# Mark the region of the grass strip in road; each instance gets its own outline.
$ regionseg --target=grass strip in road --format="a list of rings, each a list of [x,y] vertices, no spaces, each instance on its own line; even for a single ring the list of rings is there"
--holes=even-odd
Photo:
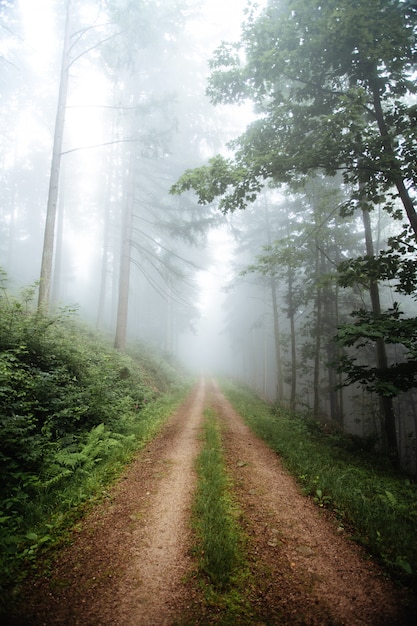
[[[360,442],[340,433],[325,434],[315,420],[294,414],[266,403],[245,387],[226,381],[222,381],[222,390],[235,409],[256,434],[265,440],[271,448],[279,454],[288,470],[300,483],[305,493],[312,496],[319,507],[326,507],[335,513],[341,526],[345,526],[354,538],[381,560],[394,578],[400,579],[409,587],[417,589],[417,545],[415,539],[417,516],[417,486],[411,478],[393,468],[382,457],[361,448]]]
[[[200,555],[200,562],[202,570],[208,577],[212,585],[219,589],[227,588],[241,560],[240,549],[241,540],[239,527],[235,519],[232,500],[229,491],[229,481],[225,467],[219,429],[214,411],[208,408],[205,412],[204,435],[204,445],[197,462],[198,484],[194,510],[195,525],[201,546]]]
[[[222,445],[220,429],[215,411],[210,408],[205,410],[205,418],[203,436],[203,446],[197,461],[198,482],[193,507],[193,525],[195,533],[195,542],[194,553],[197,558],[197,571],[195,575],[204,594],[203,602],[199,604],[199,616],[204,615],[205,624],[216,623],[221,614],[221,624],[251,624],[250,608],[247,597],[247,590],[250,583],[250,571],[245,559],[245,537],[238,520],[239,510],[233,499],[231,482],[227,473]]]

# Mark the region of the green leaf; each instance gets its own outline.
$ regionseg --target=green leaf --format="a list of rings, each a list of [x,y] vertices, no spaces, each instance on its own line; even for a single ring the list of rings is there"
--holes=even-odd
[[[27,534],[26,532],[25,538],[26,538],[32,541],[37,541],[39,537],[36,533],[32,532],[28,532]]]
[[[396,564],[402,568],[407,574],[411,575],[413,574],[413,570],[411,566],[407,560],[403,557],[399,555],[396,559]]]
[[[391,506],[395,507],[397,505],[397,501],[395,497],[390,491],[386,490],[385,489],[385,494]]]

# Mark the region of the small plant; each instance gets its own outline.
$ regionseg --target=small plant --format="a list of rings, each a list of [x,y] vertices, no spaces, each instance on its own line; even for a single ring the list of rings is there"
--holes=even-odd
[[[317,488],[315,492],[314,498],[314,502],[320,507],[328,507],[332,502],[332,498],[329,496],[324,494],[322,490],[323,489]]]

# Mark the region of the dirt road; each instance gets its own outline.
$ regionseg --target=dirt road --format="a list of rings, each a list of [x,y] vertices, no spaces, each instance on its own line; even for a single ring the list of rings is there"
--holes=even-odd
[[[198,583],[191,575],[194,566],[190,546],[189,516],[195,482],[194,463],[201,445],[200,436],[204,406],[214,406],[222,424],[226,458],[248,538],[248,557],[257,584],[248,591],[257,625],[304,625],[390,626],[409,623],[401,607],[401,596],[373,563],[308,499],[301,495],[294,481],[283,469],[277,456],[247,428],[213,382],[201,380],[185,403],[172,416],[158,437],[141,452],[103,502],[75,529],[72,544],[61,552],[48,578],[34,581],[25,588],[20,619],[13,624],[87,626],[158,626],[180,624],[223,624],[221,615],[214,616],[199,610]]]

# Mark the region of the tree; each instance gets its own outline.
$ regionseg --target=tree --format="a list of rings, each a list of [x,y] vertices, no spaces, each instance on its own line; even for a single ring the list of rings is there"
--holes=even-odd
[[[225,211],[243,208],[255,197],[266,180],[291,182],[310,171],[320,169],[332,177],[340,170],[355,190],[361,183],[369,201],[386,199],[386,209],[393,210],[394,187],[402,201],[413,230],[417,233],[417,220],[410,187],[417,184],[415,145],[417,140],[416,109],[406,97],[417,92],[412,75],[416,61],[415,20],[417,8],[399,0],[343,1],[330,0],[324,4],[318,0],[270,0],[267,7],[256,20],[253,16],[247,22],[239,44],[225,44],[218,49],[212,62],[208,93],[214,103],[240,102],[248,98],[255,103],[259,118],[231,146],[234,150],[234,158],[214,157],[206,167],[187,171],[173,188],[173,193],[193,188],[203,204],[220,196],[220,208]],[[358,195],[353,192],[348,204],[352,208],[358,204]]]
[[[291,410],[295,410],[297,385],[297,360],[296,339],[295,318],[300,299],[298,283],[300,264],[300,253],[294,236],[289,236],[284,239],[275,241],[271,244],[264,246],[263,254],[256,257],[257,264],[249,266],[247,271],[256,272],[270,277],[274,284],[278,277],[285,281],[285,309],[289,320],[290,330],[290,369],[288,378],[290,386],[289,406]],[[272,303],[275,310],[276,302],[273,297]],[[277,375],[279,375],[279,365],[277,361]],[[272,289],[272,295],[276,295],[276,291]],[[279,341],[279,337],[275,336],[275,341]]]
[[[58,97],[54,131],[46,215],[38,300],[38,307],[47,309],[49,305],[54,252],[57,209],[61,170],[61,162],[63,154],[63,144],[66,116],[70,70],[73,64],[83,56],[87,54],[106,41],[107,37],[97,41],[94,33],[92,42],[88,42],[85,35],[96,32],[93,26],[84,27],[77,31],[73,32],[73,10],[74,0],[66,0],[66,4],[64,34],[60,70]],[[84,48],[80,53],[76,47],[80,42]]]
[[[67,0],[66,7],[65,30],[63,44],[58,97],[51,164],[45,228],[39,288],[38,303],[39,308],[47,308],[49,303],[53,262],[55,231],[60,171],[61,158],[65,120],[65,114],[68,88],[69,72],[70,30],[71,0]]]
[[[415,191],[417,184],[416,150],[417,140],[416,108],[409,98],[417,92],[413,75],[417,60],[416,27],[417,6],[398,0],[343,1],[270,0],[260,15],[251,14],[243,30],[241,42],[225,45],[218,49],[212,62],[208,92],[214,103],[240,102],[246,98],[255,102],[258,119],[229,146],[235,151],[232,159],[216,155],[206,166],[186,171],[172,189],[173,194],[194,188],[202,205],[219,198],[219,207],[224,212],[246,207],[257,195],[268,180],[296,185],[310,172],[319,170],[331,177],[342,171],[345,185],[350,188],[350,195],[343,208],[345,215],[359,208],[369,210],[378,204],[395,217],[399,216],[395,203],[400,199],[415,239],[417,232],[417,216],[415,208]]]

